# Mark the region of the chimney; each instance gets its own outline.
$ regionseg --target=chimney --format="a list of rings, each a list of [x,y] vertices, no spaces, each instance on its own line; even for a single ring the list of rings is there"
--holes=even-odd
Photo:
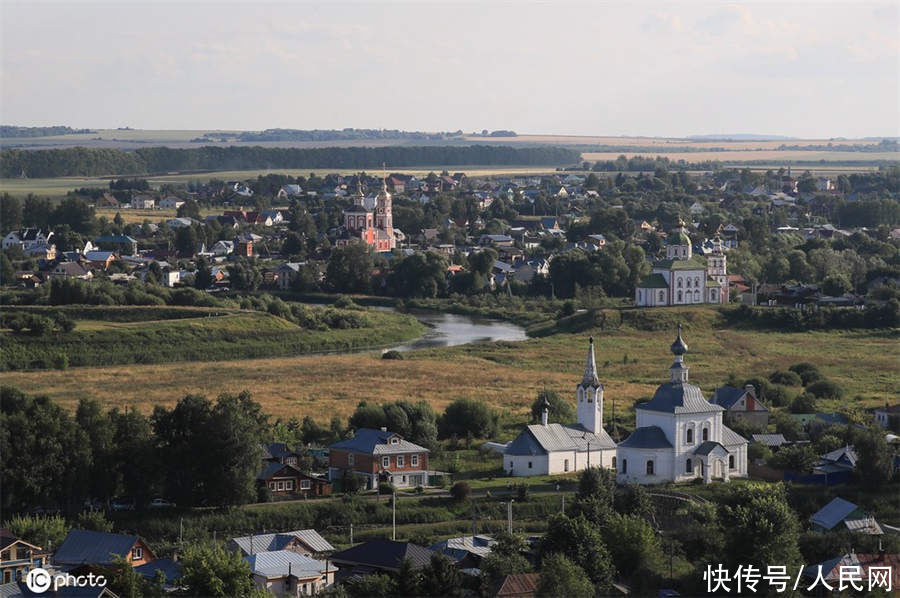
[[[548,409],[546,404],[544,404],[542,408],[541,417],[541,425],[543,426],[547,426],[548,424]]]
[[[753,384],[746,384],[745,387],[745,391],[754,395],[755,395],[755,388]]]
[[[386,432],[387,430],[387,428],[383,426],[379,429],[383,432]]]

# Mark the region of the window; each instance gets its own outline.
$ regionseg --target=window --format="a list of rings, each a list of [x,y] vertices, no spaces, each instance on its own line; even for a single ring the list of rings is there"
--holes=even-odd
[[[284,482],[282,481],[278,481],[277,484],[277,490],[279,491],[283,491],[284,489]]]
[[[686,281],[686,286],[687,288],[691,288],[691,280],[689,277]]]
[[[564,471],[567,472],[569,471],[569,461],[570,460],[566,459],[564,461]]]
[[[677,286],[678,288],[682,288],[683,284],[683,280],[680,278],[678,278],[677,281]]]
[[[685,469],[685,473],[689,474],[693,473],[693,468],[692,461],[689,457],[686,461]]]
[[[351,453],[352,454],[348,454],[347,458],[348,466],[354,466],[355,462],[355,456]]]
[[[132,560],[139,560],[143,558],[142,547],[137,547],[137,546],[132,548]]]
[[[396,459],[396,463],[397,467],[404,467],[405,460],[404,456],[397,456]]]
[[[419,456],[417,455],[412,455],[411,458],[411,466],[415,467],[418,466],[419,462]]]
[[[682,302],[683,300],[683,296],[682,291],[678,291],[678,302]]]
[[[291,456],[293,457],[288,457],[285,459],[285,463],[288,464],[292,465],[296,465],[297,461],[296,457]]]
[[[735,469],[735,460],[734,455],[729,455],[729,469]]]
[[[694,300],[695,302],[699,302],[700,300],[700,292],[699,290],[695,290],[694,293]]]
[[[715,290],[714,290],[712,291],[711,292],[711,297],[712,301],[717,301],[717,294]]]
[[[699,277],[695,277],[695,287],[700,287],[700,279]]]
[[[392,437],[390,440],[390,444],[395,445],[396,445],[399,443],[399,439],[395,437]]]
[[[390,466],[390,457],[383,457],[382,460],[382,465],[385,469],[386,468]]]
[[[276,489],[276,484],[274,481],[270,481],[268,485],[271,491]]]
[[[531,469],[532,467],[532,463],[530,460],[528,463],[528,468]]]
[[[646,474],[649,475],[653,475],[654,473],[654,461],[650,460],[648,460],[646,466]]]
[[[290,491],[294,489],[294,480],[287,480],[285,483],[285,489]]]
[[[693,439],[694,433],[694,432],[693,428],[688,428],[686,432],[686,444],[693,444],[694,438]]]
[[[622,464],[622,473],[625,474],[627,473],[627,459],[623,459]]]
[[[611,466],[612,464],[612,469],[615,471],[617,468],[617,461],[615,456],[613,456]]]
[[[402,483],[406,484],[407,482],[407,477],[408,476],[404,475],[402,477]]]
[[[664,301],[664,293],[665,292],[661,291],[659,293],[659,300],[660,302]]]
[[[301,480],[300,481],[300,489],[303,490],[307,490],[311,489],[311,480],[303,479]]]
[[[509,466],[509,470],[512,471],[514,467],[514,465],[512,461],[510,461]]]
[[[704,427],[702,431],[702,440],[705,442],[709,440],[709,431],[708,427]]]

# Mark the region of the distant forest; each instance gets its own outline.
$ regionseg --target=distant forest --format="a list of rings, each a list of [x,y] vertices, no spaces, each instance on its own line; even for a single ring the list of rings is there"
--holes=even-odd
[[[76,129],[66,126],[32,127],[26,127],[7,125],[0,125],[0,137],[5,138],[22,138],[39,137],[72,134],[88,134],[97,132],[89,129]]]
[[[379,129],[365,129],[347,128],[339,130],[305,130],[274,128],[261,131],[246,131],[233,133],[225,132],[216,132],[206,133],[201,137],[191,141],[206,141],[210,140],[252,142],[299,142],[322,141],[361,140],[403,139],[416,140],[440,140],[450,137],[462,135],[462,131],[429,133],[425,132]]]
[[[226,147],[204,147],[188,149],[176,149],[164,147],[141,148],[133,151],[81,147],[32,151],[12,149],[0,151],[0,176],[7,178],[19,177],[38,178],[70,176],[137,175],[170,172],[265,169],[357,168],[374,169],[384,164],[389,167],[438,166],[562,166],[580,163],[580,153],[572,149],[552,146],[515,148],[502,146],[473,145],[463,146],[300,148]]]

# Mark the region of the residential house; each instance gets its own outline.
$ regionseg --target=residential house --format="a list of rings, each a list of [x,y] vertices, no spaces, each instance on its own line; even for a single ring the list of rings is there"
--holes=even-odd
[[[289,290],[298,276],[301,267],[304,263],[286,262],[281,264],[276,271],[276,277],[278,288],[282,290]]]
[[[103,250],[118,251],[123,254],[132,255],[137,255],[137,240],[127,235],[104,235],[94,239],[94,245],[98,248]]]
[[[446,539],[431,545],[429,549],[449,557],[458,569],[466,569],[479,568],[483,558],[489,554],[496,543],[494,539],[489,536],[480,535],[459,537]]]
[[[19,230],[11,231],[2,239],[2,249],[6,250],[7,248],[18,246],[24,251],[36,246],[48,245],[50,239],[53,235],[52,230],[45,233],[40,229],[34,228],[27,228]]]
[[[17,537],[7,530],[0,527],[0,579],[4,584],[22,579],[31,569],[44,567],[49,554],[39,546],[27,542]]]
[[[14,581],[12,582],[0,585],[0,597],[5,598],[34,598],[38,597],[55,598],[119,598],[106,585],[82,586],[71,584],[57,586],[52,592],[44,593],[32,592],[27,586],[25,581]]]
[[[192,218],[188,217],[176,217],[166,221],[166,225],[173,230],[181,228],[187,228],[199,223],[198,221]]]
[[[512,246],[514,241],[513,238],[507,235],[499,234],[482,234],[479,240],[479,244],[483,246],[502,247],[507,247]]]
[[[836,497],[809,518],[812,531],[824,532],[833,530],[837,527],[848,530],[873,535],[882,535],[883,531],[877,521],[856,505],[839,497]]]
[[[162,584],[163,590],[167,593],[171,593],[180,589],[180,578],[182,574],[182,564],[173,558],[160,558],[145,564],[135,567],[136,572],[149,582],[155,582],[161,574],[162,580]]]
[[[791,442],[787,441],[782,434],[752,434],[752,441],[763,445],[775,451],[786,445],[791,444]]]
[[[373,573],[386,573],[395,574],[399,572],[404,560],[408,560],[413,570],[417,570],[429,564],[431,556],[435,553],[429,549],[409,542],[403,542],[380,539],[376,539],[359,544],[340,552],[331,555],[330,561],[338,567],[337,580],[339,582],[354,575],[367,575]]]
[[[286,199],[296,197],[302,195],[303,191],[300,185],[294,184],[289,184],[281,187],[275,196],[279,199]]]
[[[725,408],[724,417],[726,424],[745,422],[764,429],[768,425],[769,415],[769,410],[762,402],[757,399],[755,388],[752,384],[748,384],[742,389],[726,385],[717,388],[709,402]]]
[[[309,473],[305,473],[294,465],[276,462],[268,463],[257,477],[258,483],[266,486],[273,495],[294,497],[299,496],[307,497],[314,496],[323,496],[331,494],[331,485],[329,481]]]
[[[884,407],[877,408],[872,412],[876,423],[883,428],[892,430],[896,432],[900,433],[900,403],[893,405],[889,405],[886,403]]]
[[[147,195],[138,195],[133,197],[131,201],[131,205],[132,209],[136,209],[151,210],[156,208],[156,199],[151,196]]]
[[[232,552],[239,551],[243,557],[259,552],[287,550],[309,557],[320,558],[334,551],[334,547],[321,536],[316,530],[309,529],[281,532],[257,534],[232,538],[226,545],[226,549]]]
[[[255,585],[269,595],[296,598],[315,595],[325,588],[333,584],[336,569],[330,567],[327,561],[319,561],[289,550],[278,550],[249,554],[243,558],[249,564]]]
[[[211,251],[213,255],[218,256],[225,256],[230,254],[234,252],[235,245],[234,241],[224,240],[219,240],[212,246]]]
[[[35,258],[43,260],[55,260],[57,256],[56,244],[45,244],[35,244],[28,248],[23,250],[24,255],[29,258]]]
[[[869,595],[874,595],[877,590],[880,594],[897,596],[900,585],[900,555],[885,552],[873,553],[862,553],[850,552],[823,562],[807,566],[803,570],[804,581],[801,586],[809,587],[818,586],[824,596],[826,588],[821,586],[823,579],[828,588],[836,590],[842,585],[850,593],[854,593],[849,578],[853,579],[858,589],[866,590],[869,586],[870,580],[881,580],[881,584],[872,586]],[[807,582],[811,582],[812,586],[807,586]]]
[[[65,539],[54,554],[53,561],[56,566],[99,565],[109,566],[115,564],[116,559],[122,559],[135,567],[154,561],[156,557],[148,545],[136,535],[117,534],[112,533],[73,529],[67,535]]]
[[[117,257],[115,253],[111,251],[91,251],[84,253],[84,259],[88,261],[92,267],[104,270],[108,268],[111,263],[117,259]]]
[[[78,262],[73,261],[71,262],[61,262],[54,266],[50,273],[50,278],[75,278],[83,280],[89,280],[93,278],[93,272],[88,268]]]
[[[177,209],[181,207],[186,202],[182,199],[174,196],[169,196],[159,201],[159,207],[165,209]]]
[[[430,474],[438,473],[428,471],[429,450],[406,440],[398,434],[383,429],[360,428],[354,437],[331,445],[329,455],[329,480],[333,481],[348,473],[364,478],[366,489],[376,489],[381,481],[389,482],[395,486],[403,487],[428,486]]]

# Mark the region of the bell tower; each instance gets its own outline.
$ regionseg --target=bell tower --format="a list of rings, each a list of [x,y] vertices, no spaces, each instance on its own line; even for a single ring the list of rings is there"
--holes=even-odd
[[[603,418],[603,388],[598,378],[595,360],[593,337],[589,338],[589,346],[583,379],[577,386],[577,422],[586,430],[592,433],[598,433],[602,430]]]

